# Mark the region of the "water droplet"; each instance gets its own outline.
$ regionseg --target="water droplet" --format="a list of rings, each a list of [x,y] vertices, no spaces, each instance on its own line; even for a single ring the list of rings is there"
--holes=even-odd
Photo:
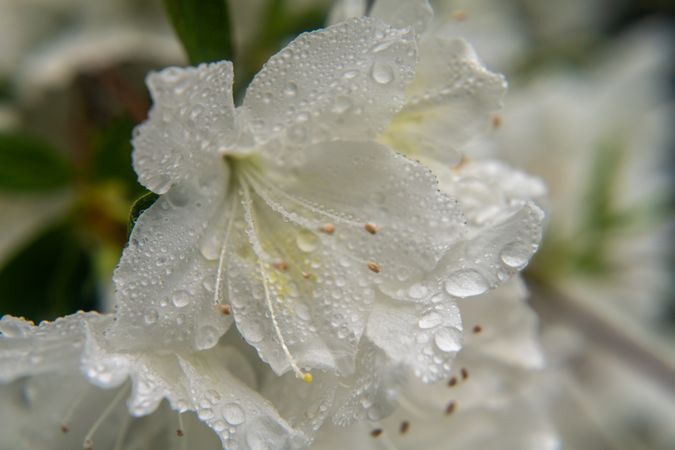
[[[178,208],[186,206],[189,202],[190,198],[188,189],[184,186],[173,186],[166,195],[167,200],[173,207]]]
[[[191,297],[189,293],[183,290],[179,290],[174,293],[171,298],[173,303],[176,307],[185,307],[190,303]]]
[[[425,297],[428,291],[428,290],[424,285],[420,284],[416,284],[412,286],[411,286],[408,291],[408,295],[412,298],[417,300]]]
[[[197,335],[196,344],[199,349],[207,349],[213,347],[218,342],[219,336],[218,332],[213,326],[207,325],[199,328]]]
[[[419,327],[423,329],[428,329],[439,325],[444,321],[441,315],[435,312],[430,312],[419,319],[418,323]]]
[[[241,406],[235,403],[229,403],[224,405],[222,410],[223,418],[231,425],[239,425],[245,421],[245,412]]]
[[[289,82],[286,86],[284,90],[284,94],[289,97],[293,97],[297,94],[298,88],[296,84],[292,82]]]
[[[445,288],[448,294],[461,298],[478,295],[482,294],[488,290],[489,286],[487,280],[477,271],[473,269],[464,269],[453,272],[445,283]]]
[[[302,229],[298,234],[296,238],[296,242],[300,250],[307,253],[312,252],[317,249],[318,243],[318,237],[311,231],[306,229]]]
[[[442,328],[434,335],[434,341],[436,345],[441,351],[446,352],[456,352],[461,349],[461,345],[460,341],[456,335],[450,329],[446,328]]]
[[[523,268],[528,262],[530,254],[526,245],[519,242],[512,242],[504,247],[501,252],[500,255],[501,260],[509,267],[519,269]]]
[[[394,73],[392,68],[386,63],[378,61],[375,61],[372,66],[371,71],[371,76],[374,81],[379,84],[386,85],[392,82],[394,78]]]
[[[359,71],[357,70],[349,70],[345,72],[344,71],[343,78],[347,79],[351,79],[355,78],[358,75]]]
[[[154,309],[150,309],[145,313],[144,318],[145,323],[149,325],[153,324],[157,321],[158,317],[158,312]]]
[[[241,331],[247,340],[252,343],[256,343],[262,341],[264,336],[263,329],[258,322],[251,322],[247,321],[241,324]]]
[[[351,108],[353,104],[352,100],[348,97],[340,96],[336,98],[333,106],[332,111],[337,114],[343,114]]]

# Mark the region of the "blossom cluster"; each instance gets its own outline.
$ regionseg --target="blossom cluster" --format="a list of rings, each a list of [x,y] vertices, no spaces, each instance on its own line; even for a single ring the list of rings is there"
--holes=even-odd
[[[528,370],[541,366],[533,315],[524,302],[526,294],[518,275],[538,248],[545,216],[535,201],[546,192],[541,182],[496,160],[468,160],[460,150],[482,129],[490,125],[507,86],[503,77],[484,68],[466,41],[435,34],[429,25],[433,13],[427,1],[379,0],[365,18],[359,8],[336,10],[333,26],[299,36],[270,59],[249,85],[241,106],[235,106],[232,95],[233,67],[229,61],[151,73],[147,80],[154,102],[149,118],[134,133],[134,166],[141,183],[160,198],[138,218],[114,276],[116,306],[113,314],[79,313],[40,325],[6,315],[0,322],[0,379],[28,412],[16,418],[16,446],[71,448],[78,439],[87,447],[140,448],[169,425],[194,448],[260,449],[329,448],[340,433],[330,427],[352,426],[357,440],[417,435],[431,442],[440,438],[421,430],[454,415],[457,448],[486,448],[496,436],[487,429],[471,429],[472,417],[526,423],[527,432],[499,445],[514,448],[552,448],[556,440],[529,400]],[[32,431],[30,416],[47,397],[50,406],[39,412],[51,426]],[[100,404],[98,418],[76,430],[72,418]],[[129,414],[148,419],[142,427],[130,421]],[[384,421],[399,404],[398,415]],[[165,448],[181,445],[170,439]]]

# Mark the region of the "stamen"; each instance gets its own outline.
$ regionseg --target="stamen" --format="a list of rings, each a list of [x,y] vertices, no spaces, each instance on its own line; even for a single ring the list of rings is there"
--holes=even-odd
[[[364,229],[369,233],[373,235],[374,235],[378,232],[378,228],[376,224],[372,223],[367,223],[364,225]]]
[[[181,413],[179,411],[178,416],[178,428],[176,431],[177,438],[178,437],[183,437],[184,435],[184,426]]]
[[[370,433],[372,437],[376,438],[383,434],[383,430],[381,428],[377,428],[373,430],[372,429],[371,433]]]
[[[265,297],[275,332],[289,363],[296,376],[309,384],[314,380],[311,373],[301,371],[286,344],[278,324],[270,296],[269,292],[268,281],[265,269],[262,260],[258,259],[259,266],[262,277],[264,291]]]
[[[495,129],[499,129],[502,125],[503,121],[502,116],[498,114],[497,114],[493,116],[492,120],[492,124]]]
[[[115,445],[114,450],[122,450],[123,446],[129,426],[131,422],[132,418],[129,414],[125,414],[124,422],[117,437]]]
[[[89,431],[84,438],[83,447],[84,450],[93,450],[93,437],[98,428],[105,420],[123,397],[127,395],[130,385],[131,384],[125,384],[118,392],[110,403],[95,422]]]
[[[456,411],[457,407],[457,406],[456,402],[452,401],[447,405],[447,406],[445,411],[446,415],[451,415]]]
[[[69,432],[69,424],[75,411],[85,396],[89,392],[90,386],[83,388],[77,396],[75,400],[70,406],[65,415],[63,420],[60,425],[60,431],[65,434]]]
[[[379,273],[381,269],[379,264],[371,261],[367,263],[368,268],[373,272],[375,273]]]
[[[399,430],[400,434],[403,435],[407,433],[409,431],[410,425],[409,421],[404,421],[402,422],[401,422]]]
[[[449,381],[448,384],[449,387],[454,387],[457,383],[457,378],[453,376]]]
[[[223,314],[225,316],[229,316],[231,313],[231,308],[229,304],[220,304],[222,305],[218,305],[218,308],[222,315]]]
[[[475,325],[473,328],[473,332],[474,334],[478,334],[482,332],[482,326],[478,325]]]
[[[330,235],[334,234],[335,230],[335,226],[334,225],[330,223],[325,223],[327,224],[324,224],[319,227],[319,231],[320,231],[326,234]]]
[[[462,368],[460,372],[461,372],[462,379],[464,380],[468,379],[469,375],[469,373],[467,369],[466,368]]]

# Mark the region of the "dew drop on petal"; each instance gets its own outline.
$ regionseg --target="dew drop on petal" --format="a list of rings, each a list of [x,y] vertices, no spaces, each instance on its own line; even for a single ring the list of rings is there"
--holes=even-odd
[[[445,288],[448,294],[461,298],[478,295],[482,294],[488,290],[489,286],[487,280],[477,271],[473,269],[463,269],[455,272],[445,281]]]
[[[179,291],[174,292],[171,298],[172,299],[172,303],[177,307],[182,307],[187,306],[190,302],[190,294],[187,292],[183,290],[179,290]]]
[[[297,85],[293,82],[289,82],[284,89],[284,94],[289,97],[294,97],[297,93],[298,89]]]
[[[521,269],[527,264],[530,254],[526,245],[519,242],[512,242],[504,247],[501,252],[500,257],[504,264],[512,268]]]
[[[300,250],[307,253],[312,252],[317,249],[318,243],[318,237],[314,233],[306,229],[304,229],[297,233],[296,242]]]
[[[375,61],[372,66],[370,74],[373,80],[377,83],[382,85],[386,85],[392,82],[394,78],[394,74],[393,70],[389,64],[379,61]]]
[[[441,351],[446,352],[458,352],[461,348],[461,344],[452,331],[446,328],[442,328],[434,335],[434,341],[436,345]]]
[[[189,202],[190,198],[188,189],[183,186],[173,186],[166,195],[167,200],[172,207],[178,208],[186,206]]]
[[[219,337],[218,332],[214,327],[209,325],[205,325],[198,330],[196,343],[198,348],[203,349],[207,349],[213,347],[218,341]]]
[[[424,285],[420,284],[416,284],[412,286],[411,286],[408,291],[408,295],[413,299],[419,300],[425,297],[428,291],[428,290]]]
[[[154,309],[150,309],[145,313],[144,318],[145,323],[148,325],[154,324],[157,321],[158,317],[158,312]]]
[[[441,315],[435,312],[430,312],[419,319],[418,323],[419,327],[423,329],[427,329],[432,328],[439,325],[444,321]]]
[[[224,405],[222,410],[223,418],[231,425],[237,426],[245,421],[245,412],[241,406],[236,403],[229,403]]]

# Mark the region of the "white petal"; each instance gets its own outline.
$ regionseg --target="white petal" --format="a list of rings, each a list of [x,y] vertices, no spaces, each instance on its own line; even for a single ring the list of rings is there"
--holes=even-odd
[[[398,284],[432,270],[447,249],[456,244],[463,232],[463,220],[454,203],[438,192],[432,175],[421,166],[374,143],[335,142],[309,148],[303,161],[295,169],[277,172],[268,167],[265,179],[253,169],[243,169],[242,182],[247,192],[245,204],[246,218],[235,228],[239,234],[232,239],[240,245],[248,238],[251,247],[233,251],[229,269],[230,296],[238,329],[279,374],[287,370],[296,362],[298,367],[336,368],[343,374],[352,372],[355,349],[363,331],[376,286],[394,281]],[[332,229],[322,233],[328,223]]]
[[[467,334],[467,338],[465,342],[465,351],[476,352],[503,362],[528,368],[542,368],[544,362],[542,353],[538,343],[538,323],[536,314],[528,305],[526,300],[528,293],[524,284],[520,277],[515,277],[497,289],[482,296],[459,301],[459,307]]]
[[[412,27],[418,33],[425,31],[433,16],[433,11],[428,0],[377,0],[374,5],[369,15],[374,18],[379,19],[398,28]]]
[[[366,334],[372,341],[386,352],[388,357],[411,368],[415,375],[425,382],[436,382],[449,376],[452,366],[452,361],[462,346],[462,325],[459,309],[452,298],[442,291],[429,295],[421,290],[427,289],[419,285],[411,288],[415,297],[424,296],[427,300],[415,303],[398,301],[380,294],[369,318]]]
[[[220,63],[203,64],[198,67],[181,68],[173,67],[152,73],[146,79],[155,103],[147,121],[136,129],[133,141],[134,150],[133,157],[134,167],[139,176],[139,181],[149,189],[159,194],[167,192],[172,185],[205,174],[215,162],[218,156],[234,139],[234,107],[232,97],[232,63],[225,61]]]
[[[109,321],[113,317],[92,313],[79,312],[52,322],[43,322],[37,327],[32,322],[10,316],[4,316],[0,321],[0,382],[8,382],[23,376],[30,376],[46,372],[70,370],[75,367],[79,367],[80,356],[85,342],[86,332],[86,324],[90,322],[98,326]]]
[[[117,303],[116,310],[117,320],[111,332],[118,349],[136,349],[149,348],[176,351],[180,349],[204,349],[213,346],[230,325],[231,319],[218,312],[215,291],[218,252],[212,250],[213,230],[207,227],[211,224],[218,228],[227,205],[225,200],[226,180],[222,162],[218,162],[210,172],[206,172],[203,177],[181,183],[175,186],[139,217],[114,276]]]
[[[481,65],[470,46],[464,40],[444,38],[440,36],[425,35],[420,42],[420,59],[414,80],[407,90],[406,106],[396,116],[381,138],[385,142],[397,150],[416,158],[433,159],[449,164],[457,163],[463,146],[478,134],[480,130],[486,127],[493,112],[500,107],[506,84],[502,76],[489,72]]]
[[[394,29],[378,21],[366,18],[359,18],[336,24],[326,29],[301,35],[268,61],[249,86],[241,109],[251,125],[254,138],[259,143],[267,141],[274,137],[281,138],[281,143],[299,149],[308,142],[337,138],[360,138],[375,135],[385,127],[393,115],[403,106],[405,86],[412,80],[416,58],[416,47],[414,37],[409,31]]]

